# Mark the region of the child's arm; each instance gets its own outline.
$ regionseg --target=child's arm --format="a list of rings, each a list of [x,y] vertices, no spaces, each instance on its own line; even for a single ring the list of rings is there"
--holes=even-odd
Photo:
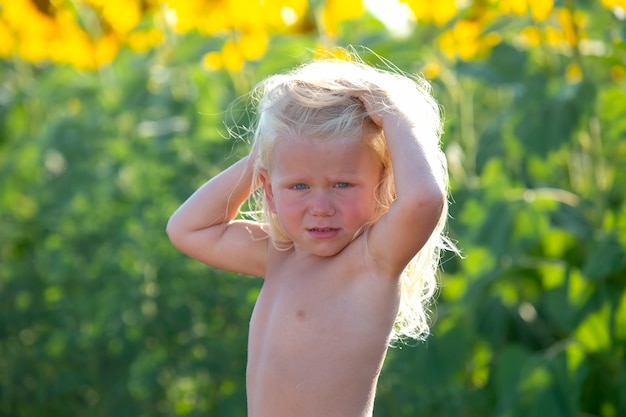
[[[409,261],[415,256],[428,240],[438,223],[446,202],[446,193],[439,153],[438,133],[436,127],[439,115],[416,92],[415,100],[407,100],[408,91],[404,90],[401,95],[391,96],[382,92],[371,92],[360,97],[374,122],[383,128],[392,161],[395,188],[397,197],[386,214],[371,228],[368,238],[368,249],[383,273],[396,277],[401,273]]]
[[[252,168],[249,157],[245,157],[203,185],[181,205],[171,217],[167,225],[167,233],[173,245],[186,254],[207,264],[218,268],[251,275],[265,276],[265,254],[267,242],[266,235],[258,223],[248,221],[234,220],[242,203],[249,197],[252,189]]]

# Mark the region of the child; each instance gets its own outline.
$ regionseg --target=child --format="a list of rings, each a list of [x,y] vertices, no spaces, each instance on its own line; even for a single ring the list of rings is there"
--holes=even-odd
[[[313,61],[286,74],[269,77],[256,88],[258,118],[251,153],[200,187],[172,216],[166,229],[173,244],[184,253],[214,267],[265,278],[250,323],[247,375],[248,411],[250,417],[363,417],[372,415],[375,389],[389,342],[402,337],[419,338],[428,334],[427,307],[436,287],[435,275],[441,249],[449,246],[442,232],[447,216],[447,170],[444,156],[439,147],[441,124],[438,107],[424,83],[393,72],[379,70],[362,63],[328,59]],[[261,204],[260,218],[255,221],[236,219],[242,204],[251,196]]]

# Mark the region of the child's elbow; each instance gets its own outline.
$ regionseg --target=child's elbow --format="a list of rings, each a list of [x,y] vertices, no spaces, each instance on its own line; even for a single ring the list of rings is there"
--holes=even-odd
[[[182,229],[178,223],[178,220],[174,214],[168,221],[165,230],[168,237],[170,241],[176,248],[180,249],[183,245],[185,235]]]
[[[447,196],[444,190],[438,187],[433,186],[422,190],[413,196],[412,207],[415,212],[413,214],[422,218],[425,216],[434,218],[435,219],[439,219],[444,212],[447,205]]]

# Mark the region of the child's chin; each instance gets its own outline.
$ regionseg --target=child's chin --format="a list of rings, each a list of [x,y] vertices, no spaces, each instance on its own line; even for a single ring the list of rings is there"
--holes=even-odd
[[[325,248],[321,250],[317,250],[312,253],[315,255],[321,257],[332,257],[339,254],[341,252],[347,247],[347,244],[342,246],[331,248]]]

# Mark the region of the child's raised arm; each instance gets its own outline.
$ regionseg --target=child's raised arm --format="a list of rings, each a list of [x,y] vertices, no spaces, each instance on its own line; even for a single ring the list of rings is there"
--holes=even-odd
[[[398,88],[396,93],[379,91],[366,92],[360,97],[373,121],[382,127],[391,156],[396,197],[388,211],[371,229],[368,239],[368,249],[383,274],[393,277],[399,276],[409,262],[427,242],[440,220],[446,204],[446,195],[444,173],[441,164],[439,144],[439,127],[440,119],[436,104],[410,88]]]
[[[234,220],[242,203],[249,197],[252,190],[252,161],[248,155],[207,182],[186,200],[171,217],[167,225],[167,233],[173,245],[186,254],[209,265],[222,269],[251,275],[264,276],[265,270],[265,253],[267,242],[266,236],[258,223],[240,220]]]

